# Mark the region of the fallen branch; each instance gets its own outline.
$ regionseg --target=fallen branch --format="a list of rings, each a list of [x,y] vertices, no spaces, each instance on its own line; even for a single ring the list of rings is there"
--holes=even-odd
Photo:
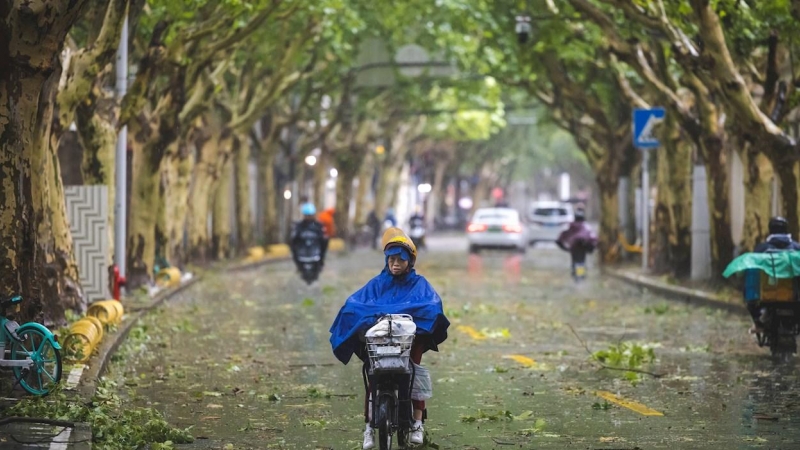
[[[603,370],[603,369],[637,373],[649,375],[655,378],[662,378],[667,374],[660,374],[632,368],[626,368],[614,367],[606,366],[601,363],[597,362],[601,367],[597,370]]]
[[[517,444],[513,442],[502,441],[496,438],[492,437],[493,442],[494,442],[499,445],[508,445],[512,446]]]
[[[613,370],[638,373],[648,375],[658,379],[663,377],[667,374],[660,374],[642,370],[631,368],[623,368],[606,366],[595,358],[593,353],[585,342],[577,333],[574,329],[571,324],[567,324],[573,334],[578,340],[587,352],[592,358],[592,362],[593,361],[601,367],[598,370],[608,369],[606,370]]]

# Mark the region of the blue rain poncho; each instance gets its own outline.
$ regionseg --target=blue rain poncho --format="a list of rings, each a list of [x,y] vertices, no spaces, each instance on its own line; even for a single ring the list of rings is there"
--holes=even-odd
[[[450,323],[444,314],[441,299],[427,280],[412,270],[404,276],[393,277],[386,267],[380,274],[371,280],[366,285],[349,297],[340,310],[330,329],[331,335],[330,340],[334,355],[346,365],[354,353],[361,354],[364,344],[360,337],[382,316],[388,314],[407,314],[412,316],[417,327],[417,336],[429,335],[430,349],[438,350],[437,346],[447,338],[447,329]]]

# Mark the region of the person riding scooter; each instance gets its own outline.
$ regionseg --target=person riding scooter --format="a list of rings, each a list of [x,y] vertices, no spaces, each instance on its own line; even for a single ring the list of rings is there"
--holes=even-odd
[[[576,280],[582,278],[583,275],[578,273],[578,268],[584,266],[587,254],[593,252],[597,245],[597,238],[593,232],[585,222],[585,214],[583,210],[576,210],[574,215],[575,219],[569,226],[569,228],[560,234],[556,242],[559,247],[564,250],[570,252],[571,258],[571,269],[572,275]]]
[[[409,221],[410,230],[409,235],[417,248],[422,249],[426,247],[425,242],[425,234],[426,234],[424,217],[420,213],[418,208],[410,218]]]
[[[328,240],[325,236],[323,224],[316,220],[316,207],[311,203],[304,203],[301,208],[303,219],[293,225],[290,241],[289,243],[293,258],[298,270],[302,270],[302,263],[300,260],[300,254],[303,249],[313,248],[315,246],[319,247],[320,257],[319,263],[320,269],[324,266],[325,258],[328,246]]]
[[[331,334],[330,341],[334,355],[346,365],[353,354],[366,363],[368,356],[362,338],[364,334],[374,323],[376,317],[387,314],[407,314],[412,316],[416,327],[416,336],[410,350],[410,359],[416,364],[420,364],[423,353],[429,350],[438,351],[438,345],[447,340],[447,331],[450,321],[445,317],[441,299],[429,282],[422,276],[417,274],[414,268],[418,251],[410,239],[400,228],[392,227],[385,232],[382,239],[384,255],[382,272],[349,297],[341,308],[330,330]],[[423,419],[426,408],[425,401],[412,399],[414,423],[409,438],[411,444],[422,444],[424,439]],[[369,392],[365,404],[365,417],[366,427],[364,433],[363,450],[374,448],[373,428],[370,423]]]
[[[764,242],[760,243],[754,248],[753,253],[767,253],[800,250],[800,243],[793,240],[789,230],[789,225],[787,220],[780,216],[776,216],[770,219],[768,226],[769,234]],[[744,297],[748,310],[751,315],[753,321],[753,325],[750,330],[751,333],[759,333],[763,331],[764,325],[762,316],[764,312],[759,304],[761,276],[760,270],[754,269],[750,269],[745,272]]]

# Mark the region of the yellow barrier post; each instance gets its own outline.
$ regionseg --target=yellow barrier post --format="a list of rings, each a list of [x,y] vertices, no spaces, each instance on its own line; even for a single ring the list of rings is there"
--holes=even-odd
[[[171,287],[179,285],[181,280],[181,274],[180,270],[174,267],[168,267],[160,270],[156,276],[156,285],[163,287]]]
[[[121,321],[123,313],[123,308],[121,303],[115,300],[103,300],[105,301],[96,302],[91,305],[86,314],[92,316],[100,320],[104,324],[117,324]]]
[[[329,245],[328,250],[331,251],[344,251],[345,249],[345,242],[343,239],[339,238],[331,238],[329,242]]]
[[[79,362],[84,362],[88,361],[101,337],[94,322],[84,318],[70,325],[69,332],[64,341],[64,347],[66,350],[66,357],[71,360]]]

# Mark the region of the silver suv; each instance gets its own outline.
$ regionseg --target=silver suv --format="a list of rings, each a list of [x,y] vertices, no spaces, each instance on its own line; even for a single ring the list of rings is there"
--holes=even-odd
[[[530,212],[527,217],[529,224],[529,241],[532,246],[538,242],[555,242],[562,231],[568,228],[569,224],[574,221],[574,212],[572,204],[561,202],[535,202],[531,207]]]

